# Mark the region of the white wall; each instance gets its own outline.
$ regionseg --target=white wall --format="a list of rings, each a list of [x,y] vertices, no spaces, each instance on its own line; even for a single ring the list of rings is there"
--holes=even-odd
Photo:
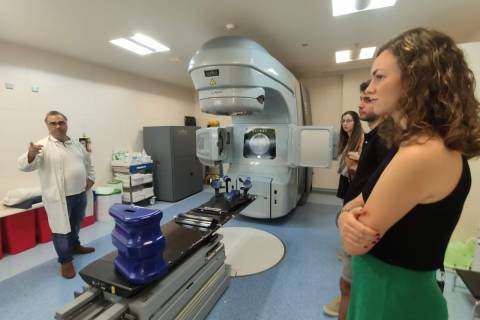
[[[464,206],[461,218],[454,232],[453,237],[455,239],[463,240],[472,237],[476,236],[478,228],[480,231],[480,205],[478,196],[480,193],[480,161],[478,158],[469,160],[472,178],[472,183],[469,195]],[[469,66],[474,73],[477,81],[476,94],[477,100],[480,100],[480,42],[471,43],[461,44],[460,47],[464,50]]]
[[[475,31],[470,33],[469,36],[465,40],[466,44],[468,42],[476,42],[480,41],[480,29],[478,29]]]
[[[334,130],[338,132],[339,128],[339,118],[342,112],[341,108],[342,104],[343,78],[341,75],[318,78],[306,79],[301,80],[303,84],[309,93],[310,101],[312,112],[312,124],[320,126],[334,126]],[[338,161],[333,161],[331,167],[327,169],[318,168],[314,168],[313,173],[313,180],[312,182],[313,188],[326,189],[336,189],[338,184],[338,176],[337,172],[338,166]]]
[[[63,112],[69,119],[69,135],[76,139],[84,133],[92,139],[93,160],[97,173],[97,182],[103,183],[112,177],[109,164],[112,149],[142,150],[142,127],[154,125],[183,125],[184,115],[195,116],[195,100],[194,91],[116,71],[74,59],[38,50],[0,42],[0,134],[2,138],[0,164],[0,200],[6,191],[13,188],[38,185],[37,173],[24,173],[17,170],[15,161],[19,155],[27,150],[28,143],[47,135],[47,130],[43,122],[45,113],[53,109]],[[39,85],[40,93],[32,93],[31,85]],[[5,89],[5,82],[14,84],[14,90]]]
[[[344,73],[343,78],[342,103],[342,113],[346,111],[351,110],[358,112],[359,100],[360,93],[359,88],[360,84],[370,78],[369,74],[370,70],[369,68],[365,68],[361,69],[357,69],[349,71]]]
[[[309,92],[312,111],[313,125],[333,125],[336,132],[338,133],[340,129],[340,117],[342,113],[348,110],[353,110],[358,112],[359,96],[359,85],[369,78],[369,69],[358,69],[354,70],[346,71],[339,75],[308,79],[301,80]],[[338,166],[338,161],[333,161],[331,167],[327,169],[314,169],[313,187],[321,189],[336,189],[338,185],[338,176],[337,172]]]

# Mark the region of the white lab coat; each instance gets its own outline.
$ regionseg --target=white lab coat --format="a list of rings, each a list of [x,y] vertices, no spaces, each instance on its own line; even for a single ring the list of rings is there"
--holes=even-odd
[[[58,149],[58,146],[50,135],[34,143],[43,145],[43,149],[30,164],[28,161],[28,151],[19,157],[17,162],[20,170],[28,172],[38,169],[38,173],[42,192],[42,200],[48,216],[49,225],[53,233],[67,234],[71,231],[65,193],[64,172],[63,160]],[[65,143],[71,143],[72,150],[83,155],[87,177],[94,182],[94,170],[91,161],[90,155],[79,141],[69,140]]]

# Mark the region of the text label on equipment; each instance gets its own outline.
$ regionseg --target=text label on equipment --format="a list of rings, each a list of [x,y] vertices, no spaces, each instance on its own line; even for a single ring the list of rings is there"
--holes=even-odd
[[[219,76],[219,69],[214,69],[212,70],[206,70],[204,71],[205,77],[210,77]]]

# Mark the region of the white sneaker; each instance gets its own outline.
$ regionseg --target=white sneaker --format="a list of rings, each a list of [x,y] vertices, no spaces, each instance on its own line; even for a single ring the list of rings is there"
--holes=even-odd
[[[323,312],[327,315],[333,317],[338,317],[339,314],[340,302],[341,297],[339,296],[338,296],[331,302],[323,307]]]

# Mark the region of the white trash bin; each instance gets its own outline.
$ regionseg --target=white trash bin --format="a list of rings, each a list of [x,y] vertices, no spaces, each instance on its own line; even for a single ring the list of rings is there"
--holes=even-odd
[[[114,188],[107,186],[96,187],[97,201],[97,220],[105,222],[108,221],[112,221],[113,219],[109,214],[109,210],[111,206],[117,203],[122,203],[122,197],[120,189]]]

